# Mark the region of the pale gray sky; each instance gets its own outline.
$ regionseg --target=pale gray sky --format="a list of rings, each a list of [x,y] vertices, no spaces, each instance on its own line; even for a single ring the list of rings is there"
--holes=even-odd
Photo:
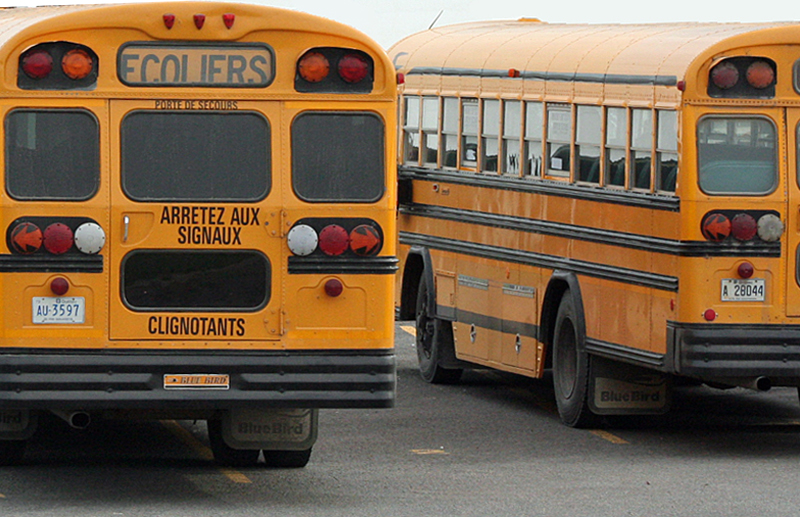
[[[516,19],[522,17],[531,17],[554,23],[625,23],[671,21],[755,21],[800,20],[800,4],[777,0],[728,0],[724,2],[689,0],[648,1],[644,0],[551,0],[544,2],[509,0],[275,0],[240,0],[240,2],[270,5],[300,10],[333,19],[355,27],[366,33],[387,48],[402,37],[427,28],[442,10],[437,26],[470,21],[493,19]],[[95,3],[130,3],[122,0],[101,1],[96,0],[0,0],[0,6]]]

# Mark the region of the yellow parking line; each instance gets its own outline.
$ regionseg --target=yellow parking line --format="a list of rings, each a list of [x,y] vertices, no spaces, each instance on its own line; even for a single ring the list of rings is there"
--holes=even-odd
[[[449,453],[441,449],[412,449],[411,452],[418,455],[449,455]]]
[[[413,336],[416,336],[416,329],[415,327],[403,325],[404,326],[400,326],[400,328],[409,334]]]
[[[590,430],[589,432],[594,435],[601,438],[614,444],[629,444],[629,442],[613,434],[603,430]]]
[[[208,447],[198,440],[188,431],[177,422],[173,420],[161,422],[178,438],[198,455],[203,459],[213,461],[213,453]],[[232,469],[224,468],[219,468],[220,471],[233,482],[242,484],[251,483],[251,481],[247,476],[240,472]]]

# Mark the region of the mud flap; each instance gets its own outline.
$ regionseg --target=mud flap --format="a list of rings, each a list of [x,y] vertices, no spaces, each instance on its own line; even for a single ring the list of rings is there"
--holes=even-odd
[[[261,449],[266,450],[306,450],[311,448],[316,441],[318,426],[318,409],[269,409],[263,410],[235,409],[230,411],[226,411],[222,419],[222,431],[223,437],[228,446],[234,449],[245,450]]]
[[[27,410],[20,410],[2,409],[0,412],[0,440],[25,440],[31,437],[37,429],[38,421],[38,413]]]
[[[596,356],[591,356],[590,364],[589,405],[592,412],[602,415],[659,414],[668,412],[671,403],[669,376],[660,372],[610,360]]]

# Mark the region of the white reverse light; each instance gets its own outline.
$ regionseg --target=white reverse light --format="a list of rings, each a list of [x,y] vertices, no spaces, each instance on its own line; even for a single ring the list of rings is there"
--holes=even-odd
[[[293,254],[300,256],[305,256],[309,255],[315,251],[317,247],[319,239],[315,230],[309,226],[304,224],[300,224],[293,227],[289,232],[287,236],[287,243],[290,250]]]
[[[97,224],[92,222],[88,222],[79,226],[74,233],[74,241],[77,248],[82,252],[86,254],[96,254],[101,251],[105,243],[106,238],[105,233],[101,227]]]

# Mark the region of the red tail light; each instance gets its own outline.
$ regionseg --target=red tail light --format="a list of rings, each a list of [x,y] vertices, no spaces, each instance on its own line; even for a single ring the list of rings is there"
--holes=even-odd
[[[356,54],[347,54],[341,58],[338,65],[338,71],[343,80],[349,83],[357,83],[361,81],[367,76],[369,69],[367,61],[362,57]]]
[[[322,229],[319,236],[319,248],[326,254],[330,256],[338,256],[348,249],[349,243],[349,236],[347,231],[339,225],[331,224]]]
[[[46,228],[44,232],[44,246],[47,251],[56,255],[62,254],[68,251],[72,246],[74,242],[72,230],[64,224],[60,223],[53,223]]]
[[[742,212],[734,217],[731,222],[731,234],[737,239],[741,241],[747,241],[752,239],[757,234],[757,224],[754,218],[750,215]]]
[[[37,50],[25,55],[22,60],[22,69],[27,76],[33,79],[41,79],[48,76],[51,72],[53,68],[53,58],[47,51],[41,50]]]

